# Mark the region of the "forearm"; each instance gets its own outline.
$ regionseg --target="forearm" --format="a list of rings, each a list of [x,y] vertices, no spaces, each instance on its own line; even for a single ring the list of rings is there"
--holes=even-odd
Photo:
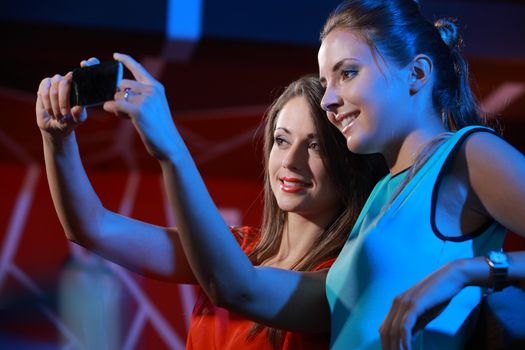
[[[82,165],[74,132],[65,137],[55,138],[46,132],[42,132],[45,163],[48,182],[56,212],[68,238],[73,241],[82,244],[88,244],[99,232],[100,222],[105,210],[91,185]]]
[[[266,267],[254,267],[242,250],[220,216],[188,152],[183,146],[182,151],[168,161],[161,162],[164,179],[176,219],[181,241],[189,263],[196,278],[203,289],[214,303],[242,314],[249,318],[270,326],[294,330],[311,331],[327,331],[330,322],[324,287],[326,272],[305,273]]]
[[[160,161],[166,188],[174,214],[181,241],[194,274],[204,290],[214,302],[223,305],[227,305],[236,300],[249,299],[252,289],[251,284],[254,280],[254,270],[253,266],[236,241],[221,216],[209,194],[189,152],[180,140],[177,148],[178,152],[168,160]]]
[[[459,269],[464,277],[464,285],[467,286],[471,285],[474,286],[490,287],[492,284],[490,269],[484,257],[476,257],[469,259],[463,259],[458,262]],[[508,277],[509,284],[518,284],[524,287],[525,277],[525,251],[520,251],[518,252],[511,252],[507,253],[509,262]]]
[[[104,208],[90,182],[82,164],[75,138],[73,133],[63,139],[55,139],[43,132],[44,152],[48,181],[54,205],[57,213],[68,239],[83,246],[112,261],[141,274],[158,279],[187,283],[194,283],[194,279],[188,266],[178,240],[177,232],[173,229],[168,229],[135,220],[109,211]]]

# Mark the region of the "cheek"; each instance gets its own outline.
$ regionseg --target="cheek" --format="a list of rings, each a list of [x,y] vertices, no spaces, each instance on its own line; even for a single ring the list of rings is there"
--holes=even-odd
[[[323,172],[321,179],[323,185],[321,190],[319,199],[326,205],[330,206],[334,204],[339,202],[340,195],[339,191],[336,187],[332,179],[327,172]]]
[[[278,174],[278,172],[281,167],[281,160],[279,156],[279,155],[274,152],[272,152],[269,157],[267,166],[269,179],[270,183],[272,187],[275,187],[276,178]]]
[[[278,154],[276,152],[274,148],[273,147],[269,155],[268,162],[268,170],[270,174],[274,173],[277,168],[279,162],[278,158]]]
[[[358,97],[359,101],[358,102],[362,112],[366,118],[363,118],[363,120],[369,128],[377,128],[381,123],[385,122],[385,117],[388,121],[391,111],[392,105],[389,101],[388,96],[385,96],[384,84],[370,84],[362,89]]]
[[[315,177],[318,182],[319,185],[324,186],[322,187],[327,186],[330,180],[328,172],[327,172],[321,159],[315,159],[315,161],[310,164],[310,168]]]
[[[358,77],[357,80],[348,85],[347,95],[350,102],[356,104],[360,108],[368,109],[376,105],[384,95],[385,91],[385,82],[382,78],[372,77],[369,74]]]

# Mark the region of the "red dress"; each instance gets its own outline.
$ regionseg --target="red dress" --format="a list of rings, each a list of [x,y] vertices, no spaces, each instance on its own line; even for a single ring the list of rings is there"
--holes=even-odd
[[[193,310],[191,317],[186,349],[210,350],[215,349],[228,349],[235,350],[239,349],[268,350],[274,349],[268,339],[266,329],[247,339],[254,322],[226,309],[214,306],[203,291],[199,290],[197,301]],[[278,349],[287,350],[304,349],[312,350],[329,348],[329,333],[308,333],[284,331],[282,344]],[[251,227],[244,227],[237,229],[231,229],[246,255],[250,253],[259,239],[259,231]],[[336,259],[333,258],[318,265],[314,270],[319,270],[330,267]]]

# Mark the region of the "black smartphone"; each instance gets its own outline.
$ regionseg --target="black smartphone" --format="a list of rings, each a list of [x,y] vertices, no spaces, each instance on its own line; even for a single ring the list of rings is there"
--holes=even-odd
[[[70,99],[70,103],[72,107],[77,105],[86,107],[98,105],[113,99],[123,75],[123,67],[121,63],[117,61],[109,61],[98,64],[75,69],[73,72]]]

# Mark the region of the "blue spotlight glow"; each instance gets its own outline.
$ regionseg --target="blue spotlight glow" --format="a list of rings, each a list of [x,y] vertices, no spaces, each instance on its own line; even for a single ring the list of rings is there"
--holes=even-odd
[[[201,37],[202,27],[201,21],[202,17],[202,0],[168,0],[167,3],[166,30],[166,34],[169,39],[197,40]]]

